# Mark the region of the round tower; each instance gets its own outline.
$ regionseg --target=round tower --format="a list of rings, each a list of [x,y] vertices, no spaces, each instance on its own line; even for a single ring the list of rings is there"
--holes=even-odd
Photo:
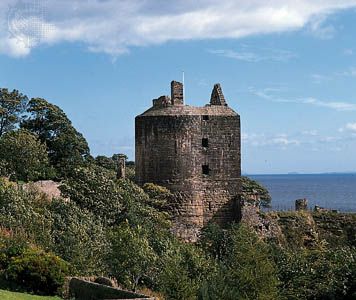
[[[237,219],[239,215],[238,198],[240,187],[241,164],[240,143],[240,118],[238,114],[228,107],[219,84],[215,84],[211,97],[210,104],[203,107],[195,107],[184,105],[183,92],[183,84],[173,81],[171,85],[171,97],[165,96],[153,100],[153,107],[135,118],[135,135],[136,151],[135,155],[136,169],[136,179],[139,184],[150,182],[167,187],[174,193],[177,202],[174,229],[177,235],[187,240],[195,241],[199,235],[200,229],[210,221],[216,222],[222,225]]]

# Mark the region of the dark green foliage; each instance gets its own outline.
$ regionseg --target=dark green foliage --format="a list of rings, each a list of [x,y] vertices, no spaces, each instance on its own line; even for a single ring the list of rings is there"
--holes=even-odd
[[[355,249],[346,248],[330,249],[321,248],[312,250],[303,249],[291,252],[283,249],[278,249],[276,253],[276,260],[279,271],[279,277],[281,281],[281,293],[287,299],[320,299],[318,300],[355,299],[356,283],[356,253]]]
[[[7,280],[14,282],[29,290],[38,294],[51,295],[58,294],[64,283],[65,278],[69,273],[69,265],[62,259],[50,253],[46,253],[36,248],[27,248],[20,255],[12,257],[9,262],[7,269],[4,271],[4,275]]]
[[[21,122],[21,127],[30,131],[37,135],[42,142],[46,144],[48,150],[48,154],[51,165],[57,170],[57,175],[61,177],[70,174],[73,168],[85,164],[90,157],[89,148],[87,142],[83,136],[73,127],[71,122],[63,111],[57,106],[52,104],[41,98],[34,98],[29,102],[27,111],[28,117]]]
[[[197,298],[198,291],[202,283],[210,274],[215,272],[216,267],[216,263],[210,259],[200,248],[190,244],[177,243],[172,243],[172,246],[165,254],[160,262],[162,271],[160,273],[158,277],[158,285],[161,292],[163,292],[167,299],[177,300],[182,299],[192,300]]]
[[[220,263],[218,271],[202,286],[200,294],[200,299],[223,299],[230,300],[237,299],[242,300],[253,299],[274,300],[279,298],[278,293],[278,285],[277,272],[273,261],[270,256],[270,249],[251,229],[244,226],[235,226],[231,229],[230,236],[231,240],[227,248],[225,257]]]
[[[0,160],[2,163],[3,168],[2,173],[8,176],[13,180],[32,181],[50,177],[53,172],[50,167],[49,164],[46,146],[39,141],[36,135],[33,134],[26,130],[19,130],[6,133],[0,139]]]
[[[95,164],[99,166],[108,170],[113,170],[111,171],[117,172],[117,162],[112,159],[112,158],[104,156],[105,155],[101,155],[96,157],[95,158]]]
[[[25,112],[28,100],[27,96],[23,95],[18,91],[14,89],[11,93],[8,89],[0,88],[0,137],[5,133],[14,130],[18,125],[24,112]]]
[[[256,181],[244,176],[241,177],[242,191],[242,199],[249,202],[251,194],[252,195],[258,195],[259,199],[257,205],[264,207],[270,207],[271,201],[272,200],[270,195],[267,189],[259,183]]]
[[[221,260],[226,254],[227,247],[229,240],[229,235],[227,230],[225,230],[218,225],[214,223],[210,223],[202,230],[201,237],[199,243],[202,248],[214,258]]]

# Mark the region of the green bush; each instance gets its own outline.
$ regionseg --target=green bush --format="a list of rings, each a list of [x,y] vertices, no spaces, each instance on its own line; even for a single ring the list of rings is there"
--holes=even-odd
[[[324,248],[318,249],[304,249],[291,251],[276,248],[276,260],[279,272],[278,271],[281,282],[280,292],[288,299],[294,300],[301,299],[321,299],[319,300],[355,299],[356,277],[356,253],[355,249],[347,247],[329,250]]]
[[[36,248],[27,248],[21,255],[12,257],[7,268],[4,273],[7,280],[12,281],[34,293],[48,295],[58,294],[64,283],[65,278],[69,273],[69,265],[62,259],[50,253],[46,253]]]
[[[227,246],[226,254],[220,263],[218,271],[205,281],[200,290],[199,299],[204,300],[216,300],[220,299],[231,300],[237,299],[242,300],[256,299],[257,300],[274,300],[279,299],[277,271],[273,260],[272,260],[269,246],[265,243],[248,227],[241,225],[239,226],[233,226],[230,232],[230,240]]]

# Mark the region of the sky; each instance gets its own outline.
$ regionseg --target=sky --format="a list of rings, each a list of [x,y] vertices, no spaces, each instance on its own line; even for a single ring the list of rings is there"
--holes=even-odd
[[[342,172],[356,171],[356,0],[272,0],[268,1],[252,0],[174,0],[0,0],[0,87],[19,90],[30,97],[41,97],[61,107],[88,141],[93,155],[124,153],[134,160],[134,117],[150,107],[153,98],[170,94],[170,80],[181,80],[183,70],[185,75],[185,103],[198,107],[208,103],[213,85],[220,82],[230,107],[240,114],[242,131],[242,171],[251,174]]]

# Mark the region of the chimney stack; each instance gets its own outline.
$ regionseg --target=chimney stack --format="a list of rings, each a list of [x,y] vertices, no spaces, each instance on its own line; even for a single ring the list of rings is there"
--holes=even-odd
[[[171,101],[172,105],[182,105],[184,104],[183,93],[183,84],[179,82],[175,81],[172,81],[171,84]]]

